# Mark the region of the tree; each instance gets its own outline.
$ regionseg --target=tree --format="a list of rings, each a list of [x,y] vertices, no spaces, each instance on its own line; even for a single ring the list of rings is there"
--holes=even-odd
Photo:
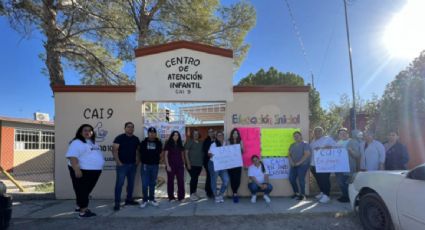
[[[238,85],[243,86],[266,85],[276,85],[299,86],[304,86],[304,79],[300,76],[296,74],[288,72],[284,73],[280,72],[271,66],[267,72],[261,69],[255,74],[250,74],[246,77],[240,80]],[[320,93],[314,88],[310,87],[309,96],[309,100],[310,116],[309,114],[310,122],[310,128],[314,127],[320,124],[324,117],[324,112],[320,105]]]
[[[238,67],[249,49],[249,45],[244,43],[244,39],[248,32],[254,25],[256,20],[255,11],[252,5],[243,1],[227,6],[220,5],[220,1],[216,0],[200,0],[196,1],[186,0],[156,0],[152,1],[142,0],[129,0],[125,1],[114,1],[116,5],[116,9],[120,9],[121,22],[124,22],[129,31],[130,36],[120,42],[118,46],[120,51],[120,57],[126,60],[132,60],[134,57],[134,49],[138,47],[142,47],[164,43],[177,40],[186,40],[232,49],[234,52],[234,62]],[[133,41],[135,36],[138,42]]]
[[[50,86],[66,84],[63,71],[64,65],[69,66],[78,71],[82,76],[82,82],[86,84],[127,84],[131,82],[127,76],[120,72],[122,65],[122,61],[113,57],[112,51],[102,44],[108,41],[118,40],[120,33],[125,33],[115,21],[114,15],[107,15],[108,5],[101,1],[80,0],[56,1],[52,0],[38,1],[20,0],[22,1],[11,0],[3,1],[4,13],[8,18],[11,26],[24,36],[30,36],[32,31],[37,30],[44,36],[43,41],[43,45],[45,49],[45,53],[39,56],[45,61],[45,68],[42,72],[48,75],[50,80]]]
[[[373,124],[376,129],[377,135],[384,136],[391,130],[397,130],[401,127],[408,125],[408,129],[412,131],[411,135],[416,137],[421,136],[422,127],[425,120],[425,51],[422,51],[419,57],[415,58],[411,64],[397,75],[394,80],[387,85],[379,105],[379,115],[373,122]]]

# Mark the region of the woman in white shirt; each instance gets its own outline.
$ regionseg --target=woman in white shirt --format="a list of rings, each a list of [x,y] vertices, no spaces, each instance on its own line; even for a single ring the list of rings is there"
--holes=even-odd
[[[101,173],[105,161],[102,153],[99,147],[95,142],[95,134],[91,125],[87,124],[83,124],[79,128],[69,146],[66,155],[68,162],[68,166],[76,198],[76,202],[78,207],[75,211],[79,211],[79,217],[82,218],[95,216],[97,215],[88,209],[89,199],[89,195],[96,184]]]
[[[269,182],[269,174],[268,170],[264,166],[264,164],[260,161],[258,156],[254,155],[251,159],[253,164],[248,168],[248,174],[250,181],[248,185],[249,190],[250,190],[252,195],[251,199],[251,203],[256,203],[257,193],[258,192],[264,192],[264,196],[263,197],[266,202],[270,204],[271,200],[269,196],[270,193],[273,189],[272,185]]]

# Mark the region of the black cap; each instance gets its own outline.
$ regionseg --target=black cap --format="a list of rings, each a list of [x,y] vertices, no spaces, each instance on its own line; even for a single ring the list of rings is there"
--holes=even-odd
[[[155,128],[154,127],[150,127],[148,130],[148,134],[150,132],[156,133],[157,132]]]

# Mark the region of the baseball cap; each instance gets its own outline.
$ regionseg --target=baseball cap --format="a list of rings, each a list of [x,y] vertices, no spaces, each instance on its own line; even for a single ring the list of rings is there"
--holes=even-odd
[[[151,132],[156,133],[157,132],[155,128],[154,127],[150,127],[148,130],[148,132]]]

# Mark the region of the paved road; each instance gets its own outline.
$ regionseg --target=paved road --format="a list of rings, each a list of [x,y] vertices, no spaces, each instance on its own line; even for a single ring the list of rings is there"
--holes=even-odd
[[[66,230],[70,229],[93,230],[141,229],[176,230],[182,230],[195,229],[199,230],[206,229],[229,229],[233,230],[238,229],[244,229],[269,230],[280,229],[327,230],[341,229],[346,230],[355,230],[362,229],[357,217],[350,214],[341,215],[329,214],[286,214],[284,215],[272,214],[270,215],[254,215],[232,216],[203,216],[165,217],[148,217],[130,218],[126,217],[118,218],[97,217],[90,219],[78,220],[80,219],[59,218],[53,219],[49,218],[39,219],[14,219],[12,224],[9,230],[19,230],[24,229],[28,230],[37,229],[55,229]]]

